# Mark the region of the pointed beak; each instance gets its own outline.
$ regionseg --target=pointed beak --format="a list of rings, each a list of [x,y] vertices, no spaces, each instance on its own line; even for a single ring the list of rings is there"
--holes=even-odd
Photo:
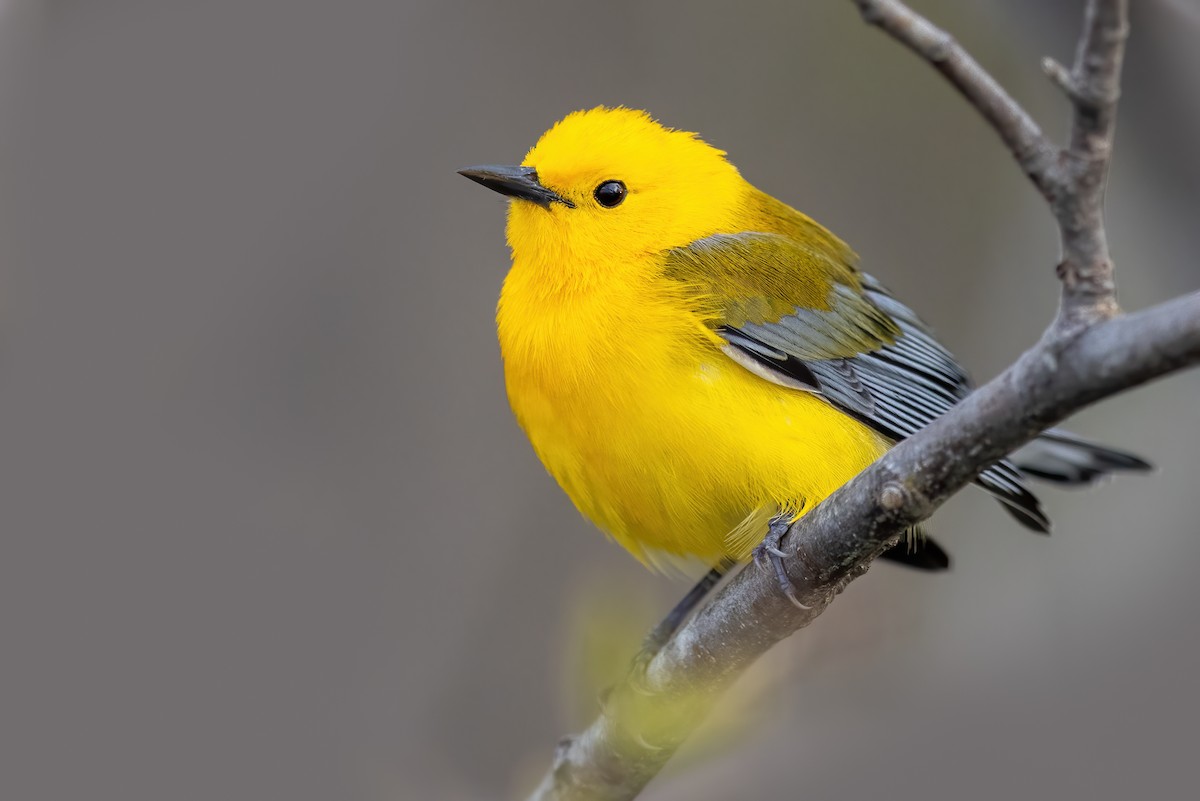
[[[574,203],[543,186],[539,181],[536,171],[533,167],[484,165],[458,170],[459,174],[503,195],[533,202],[548,209],[552,203],[557,202],[574,209]]]

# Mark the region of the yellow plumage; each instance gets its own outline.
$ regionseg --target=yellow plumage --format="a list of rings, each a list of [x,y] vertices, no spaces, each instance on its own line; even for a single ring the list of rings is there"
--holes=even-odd
[[[497,307],[499,335],[510,404],[541,460],[581,511],[638,558],[656,564],[660,555],[695,556],[710,564],[725,556],[743,560],[763,535],[768,519],[782,509],[798,511],[824,498],[886,450],[887,444],[874,432],[809,393],[789,390],[758,377],[727,357],[706,319],[706,309],[663,275],[665,251],[721,231],[808,231],[846,269],[852,256],[846,246],[806,218],[751,188],[719,152],[688,134],[663,130],[638,111],[600,109],[572,115],[546,134],[523,162],[535,166],[541,183],[566,197],[581,197],[576,208],[544,208],[516,201],[510,206],[508,237],[514,259]],[[588,208],[582,202],[599,182],[619,176],[635,193],[618,209]],[[774,296],[818,304],[828,290],[829,280],[819,275],[781,276],[792,285]]]
[[[658,567],[677,557],[695,557],[709,565],[746,558],[777,514],[793,519],[822,500],[892,446],[948,409],[971,390],[967,376],[918,318],[871,277],[856,270],[854,252],[817,222],[749,185],[719,151],[692,134],[664,128],[641,111],[600,108],[572,114],[544,134],[519,167],[477,167],[462,174],[517,200],[510,204],[507,234],[513,260],[497,309],[499,336],[511,406],[541,460],[581,511],[642,561]],[[977,479],[1025,526],[1046,532],[1050,523],[1023,482],[1026,474],[1079,484],[1111,470],[1146,470],[1143,460],[1052,430],[1021,462],[1000,461]],[[920,567],[945,568],[946,555],[929,542],[924,558],[896,550],[888,556]]]

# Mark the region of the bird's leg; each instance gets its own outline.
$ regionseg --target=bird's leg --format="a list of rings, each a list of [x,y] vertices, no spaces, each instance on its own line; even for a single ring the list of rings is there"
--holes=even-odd
[[[797,607],[806,610],[811,608],[800,601],[794,586],[783,565],[782,559],[790,555],[779,548],[791,525],[789,516],[781,513],[770,521],[767,534],[764,539],[753,551],[753,560],[762,568],[765,561],[773,569],[781,592]]]
[[[732,560],[722,559],[718,564],[708,571],[668,613],[645,638],[641,648],[633,660],[627,680],[628,686],[645,696],[653,694],[644,685],[643,678],[650,663],[674,633],[735,564]],[[632,732],[632,736],[648,751],[657,751],[661,749],[647,742],[640,733]],[[599,698],[601,709],[606,708],[608,699],[614,688],[609,687],[601,691]]]
[[[670,611],[645,638],[640,650],[634,659],[631,668],[631,675],[635,677],[642,675],[650,662],[684,621],[732,567],[735,563],[729,560],[722,560],[705,575]]]
[[[653,657],[690,614],[716,585],[735,563],[727,560],[723,560],[714,567],[682,598],[647,636],[643,643],[642,651]]]

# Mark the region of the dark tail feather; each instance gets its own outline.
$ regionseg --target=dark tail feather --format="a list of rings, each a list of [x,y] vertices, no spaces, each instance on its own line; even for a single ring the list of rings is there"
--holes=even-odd
[[[1039,533],[1049,533],[1051,524],[1037,497],[1025,486],[1022,475],[1014,465],[1007,460],[1001,460],[987,469],[977,478],[975,483],[987,491],[1000,502],[1009,513],[1024,526]]]
[[[1136,455],[1094,443],[1059,429],[1051,429],[1044,432],[1035,440],[1013,453],[1010,458],[997,463],[982,473],[976,482],[1000,501],[1006,510],[1024,526],[1038,532],[1049,533],[1050,523],[1037,498],[1025,485],[1025,478],[1032,477],[1068,486],[1080,486],[1093,483],[1099,478],[1113,472],[1143,472],[1153,469],[1150,464]]]
[[[1023,474],[1064,485],[1089,485],[1108,473],[1124,471],[1143,472],[1154,469],[1150,463],[1133,454],[1091,442],[1060,429],[1051,429],[1044,432],[1035,440],[1013,453],[1011,459]]]
[[[948,569],[950,563],[949,556],[936,542],[927,536],[918,528],[913,528],[899,543],[883,553],[880,558],[921,570],[938,571]]]
[[[1068,486],[1081,486],[1093,483],[1102,476],[1116,472],[1145,472],[1153,469],[1152,465],[1136,455],[1094,443],[1059,429],[1051,429],[1044,432],[1035,440],[1014,452],[1009,459],[1001,460],[980,474],[975,483],[991,494],[1022,525],[1036,532],[1049,534],[1051,524],[1038,499],[1025,485],[1025,478],[1032,477]],[[881,558],[919,569],[934,571],[948,569],[949,557],[936,543],[914,527],[903,541],[882,554]]]

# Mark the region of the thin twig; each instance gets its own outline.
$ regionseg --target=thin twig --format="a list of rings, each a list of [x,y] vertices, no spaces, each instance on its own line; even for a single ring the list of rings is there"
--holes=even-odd
[[[1058,150],[1033,119],[975,59],[949,34],[896,0],[853,0],[865,21],[880,28],[915,52],[938,70],[979,112],[1000,136],[1022,169],[1043,195],[1048,200],[1058,192],[1061,181],[1057,158]]]
[[[784,562],[805,608],[796,607],[781,594],[773,577],[752,567],[744,570],[667,642],[637,682],[623,681],[609,695],[603,712],[586,731],[561,743],[553,767],[531,798],[535,801],[629,801],[655,776],[728,685],[775,643],[814,620],[837,594],[910,526],[924,519],[988,465],[1085,405],[1200,361],[1200,292],[1134,314],[1118,316],[1102,216],[1103,190],[1108,168],[1127,19],[1125,0],[1089,0],[1080,48],[1071,72],[1050,61],[1046,73],[1066,93],[1074,108],[1071,139],[1065,150],[1052,145],[1026,112],[949,36],[896,0],[854,0],[865,18],[920,54],[948,78],[993,126],[1050,205],[1061,230],[1063,295],[1059,316],[1039,342],[1002,373],[931,425],[904,441],[794,524],[786,539],[797,551]]]
[[[1068,147],[1061,149],[1053,145],[1023,108],[947,33],[941,30],[897,0],[854,0],[864,20],[877,26],[927,60],[952,83],[996,130],[1033,184],[1045,196],[1060,227],[1063,254],[1057,270],[1063,286],[1058,325],[1065,330],[1112,317],[1119,311],[1102,217],[1104,188],[1110,160],[1124,46],[1128,33],[1127,0],[1090,0],[1086,8],[1084,28],[1071,71],[1051,59],[1043,60],[1043,70],[1066,95],[1073,105],[1072,128]]]
[[[1084,29],[1069,78],[1067,95],[1074,107],[1069,143],[1060,160],[1065,191],[1050,202],[1060,229],[1063,254],[1058,273],[1063,285],[1058,324],[1066,330],[1118,314],[1112,265],[1103,222],[1104,193],[1111,157],[1124,47],[1128,34],[1127,0],[1089,0],[1085,13]]]

